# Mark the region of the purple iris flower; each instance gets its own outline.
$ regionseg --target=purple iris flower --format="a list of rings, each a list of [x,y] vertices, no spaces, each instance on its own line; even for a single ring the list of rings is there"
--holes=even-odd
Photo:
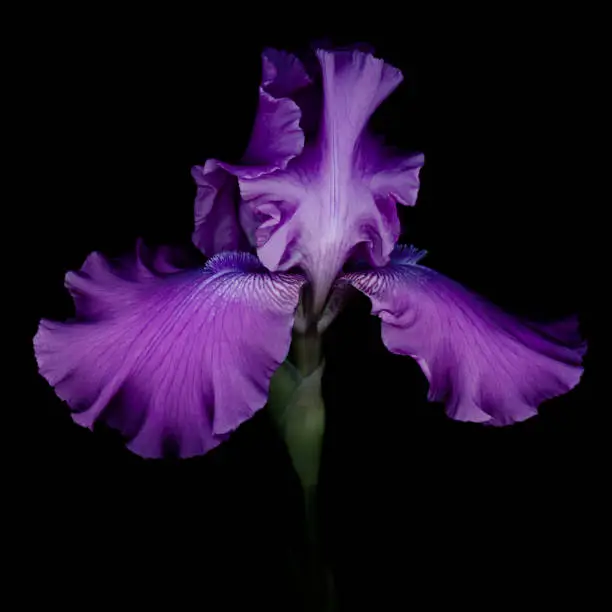
[[[114,260],[93,252],[79,271],[66,274],[66,285],[76,302],[76,319],[65,322],[43,320],[33,342],[40,372],[70,406],[75,422],[91,428],[99,420],[120,431],[132,451],[144,457],[160,457],[168,453],[188,458],[212,450],[267,403],[271,378],[287,358],[293,338],[319,338],[351,292],[358,289],[372,301],[372,313],[382,320],[382,339],[389,351],[415,359],[429,381],[429,400],[443,402],[450,418],[502,426],[532,417],[542,401],[566,392],[579,383],[584,346],[575,317],[545,326],[517,319],[449,279],[419,263],[425,252],[397,244],[401,229],[396,205],[413,206],[417,200],[422,154],[401,155],[385,147],[367,128],[371,115],[402,81],[402,72],[366,52],[317,50],[318,65],[308,72],[294,55],[269,49],[263,55],[263,73],[257,114],[250,142],[239,165],[210,160],[192,170],[197,186],[193,242],[209,259],[202,268],[176,267],[168,249],[149,250],[140,240],[134,255]]]

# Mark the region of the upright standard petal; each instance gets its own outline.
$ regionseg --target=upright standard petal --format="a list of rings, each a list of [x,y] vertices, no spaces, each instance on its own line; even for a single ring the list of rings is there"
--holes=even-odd
[[[193,166],[191,173],[197,187],[194,209],[194,231],[192,235],[192,240],[195,246],[203,253],[209,256],[226,251],[244,250],[248,245],[239,223],[237,210],[238,194],[237,180],[221,166],[218,161],[211,159],[201,166]]]
[[[285,167],[290,160],[301,153],[304,145],[304,136],[300,126],[301,111],[296,103],[288,98],[277,99],[261,88],[259,99],[259,104],[251,137],[246,151],[239,164],[230,164],[219,161],[219,165],[232,175],[239,177],[252,178],[266,174]]]
[[[311,80],[300,60],[292,54],[285,51],[268,48],[262,53],[262,88],[271,95],[277,98],[290,97],[297,91],[311,84]]]
[[[89,427],[99,420],[120,431],[133,453],[152,458],[170,454],[186,457],[202,454],[213,448],[266,403],[270,379],[289,351],[293,321],[303,279],[298,276],[268,273],[252,254],[226,253],[213,257],[203,268],[179,271],[159,258],[146,254],[140,244],[136,255],[113,262],[94,252],[79,271],[66,274],[66,285],[76,302],[77,319],[64,323],[43,320],[33,342],[40,372],[55,389],[58,396],[68,403],[78,424]]]
[[[335,52],[319,51],[317,55],[321,66],[323,85],[322,119],[316,141],[307,144],[302,154],[290,161],[286,169],[254,178],[242,175],[239,182],[243,204],[240,216],[251,220],[242,224],[254,230],[251,240],[257,247],[260,259],[271,270],[286,270],[297,265],[304,269],[313,285],[315,309],[322,308],[329,290],[342,266],[356,249],[362,250],[373,265],[385,265],[400,232],[395,203],[411,205],[415,203],[419,169],[423,162],[422,156],[391,157],[367,132],[366,126],[373,112],[402,80],[401,72],[369,54],[358,52]]]
[[[514,318],[446,277],[417,263],[424,253],[411,249],[399,248],[387,267],[369,271],[348,273],[342,278],[371,298],[372,313],[381,317],[383,342],[391,352],[414,357],[430,382],[429,399],[445,403],[448,415],[457,420],[502,425],[524,420],[536,414],[538,405],[547,399],[566,393],[578,383],[582,374],[581,361],[586,348],[578,332],[578,321],[574,318],[550,325],[537,325]]]
[[[195,245],[205,254],[210,256],[223,251],[243,249],[248,245],[237,214],[238,201],[237,176],[254,177],[286,167],[289,160],[301,153],[304,145],[304,135],[300,127],[301,110],[289,96],[311,82],[298,59],[287,53],[270,49],[263,53],[262,83],[259,94],[259,103],[249,144],[239,164],[228,164],[211,158],[203,166],[195,166],[191,172],[197,186],[197,192],[194,209],[195,215],[195,226],[192,238]]]

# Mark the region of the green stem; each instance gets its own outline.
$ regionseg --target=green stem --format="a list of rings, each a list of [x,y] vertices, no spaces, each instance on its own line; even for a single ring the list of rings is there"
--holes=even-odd
[[[317,486],[325,422],[325,413],[321,391],[322,365],[304,378],[291,364],[285,363],[272,380],[269,402],[269,411],[287,447],[294,467],[300,479],[304,491],[309,491]]]
[[[295,365],[297,369],[304,378],[313,373],[322,364],[322,339],[321,335],[317,333],[316,328],[312,327],[303,334],[294,334],[291,346],[291,360]]]
[[[336,610],[335,595],[331,574],[322,549],[317,513],[317,490],[325,425],[325,411],[321,386],[324,364],[321,358],[321,338],[316,334],[295,335],[292,347],[292,356],[295,366],[288,362],[283,364],[272,379],[268,407],[278,430],[285,442],[295,470],[301,482],[304,496],[307,527],[308,555],[307,591],[305,597],[308,610],[319,612],[331,612]]]
[[[308,612],[336,612],[338,605],[332,571],[326,559],[324,550],[321,544],[321,537],[318,518],[316,488],[304,492],[306,505],[306,516],[308,543],[308,565],[306,602]]]

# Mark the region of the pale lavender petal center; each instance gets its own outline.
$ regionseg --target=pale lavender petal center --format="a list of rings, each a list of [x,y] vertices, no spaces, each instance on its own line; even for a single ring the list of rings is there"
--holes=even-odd
[[[398,159],[390,156],[364,131],[371,115],[379,105],[402,81],[401,72],[369,54],[357,52],[335,52],[319,51],[317,55],[322,69],[323,89],[322,121],[316,141],[307,144],[302,154],[290,161],[286,169],[255,178],[241,177],[239,182],[243,203],[240,215],[251,220],[245,224],[254,229],[254,239],[261,261],[271,270],[286,270],[297,265],[306,272],[313,287],[314,307],[317,312],[322,308],[336,277],[354,250],[361,245],[373,265],[385,265],[399,235],[396,202],[412,206],[415,202],[419,170],[423,162],[421,155]]]

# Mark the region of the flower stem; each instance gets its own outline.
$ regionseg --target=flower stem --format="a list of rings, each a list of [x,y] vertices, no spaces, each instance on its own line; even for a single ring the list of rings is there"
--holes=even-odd
[[[295,365],[297,369],[304,378],[313,373],[321,364],[323,355],[322,352],[322,339],[321,335],[317,333],[315,326],[311,327],[303,334],[294,333],[291,348],[291,360]]]
[[[316,487],[304,492],[306,505],[306,515],[308,546],[308,554],[306,604],[306,609],[310,612],[337,612],[338,605],[332,571],[326,559],[324,550],[321,544],[321,536],[318,519]]]
[[[295,470],[301,482],[304,496],[308,546],[305,603],[310,612],[331,612],[337,609],[333,581],[322,549],[317,508],[317,489],[325,424],[325,412],[321,384],[324,367],[321,351],[321,338],[316,333],[295,335],[292,347],[292,359],[295,366],[288,362],[284,363],[272,379],[269,402],[269,411],[281,436],[285,442]]]

